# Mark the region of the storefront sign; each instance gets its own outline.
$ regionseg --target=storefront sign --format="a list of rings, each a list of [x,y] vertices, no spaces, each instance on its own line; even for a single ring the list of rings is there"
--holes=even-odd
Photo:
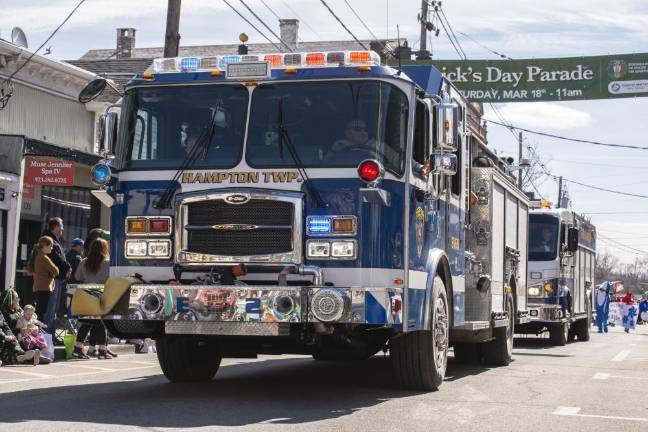
[[[74,162],[64,160],[52,159],[28,159],[26,167],[25,183],[29,183],[34,185],[49,186],[70,187],[74,185],[75,171]]]
[[[408,68],[425,67],[430,64],[436,66],[470,101],[495,102],[532,101],[559,101],[641,97],[648,97],[648,53],[620,55],[562,58],[507,60],[437,60],[412,62]]]

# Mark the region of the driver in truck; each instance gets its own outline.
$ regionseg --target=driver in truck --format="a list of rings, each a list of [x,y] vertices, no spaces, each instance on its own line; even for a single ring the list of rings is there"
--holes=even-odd
[[[339,139],[331,146],[329,154],[336,157],[346,150],[359,149],[372,154],[375,158],[393,161],[398,161],[399,155],[390,147],[378,142],[374,138],[370,138],[367,129],[366,121],[359,119],[353,119],[347,123],[344,133],[344,138]]]

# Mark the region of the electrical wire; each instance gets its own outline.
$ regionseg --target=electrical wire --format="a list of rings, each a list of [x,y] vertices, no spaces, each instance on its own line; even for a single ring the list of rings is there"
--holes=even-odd
[[[259,0],[279,21],[281,19],[277,13],[263,0]]]
[[[349,8],[356,17],[364,27],[370,34],[376,42],[383,46],[383,50],[387,51],[394,56],[395,52],[391,47],[387,46],[386,41],[384,42],[380,41],[373,31],[369,28],[365,22],[352,6],[348,0],[343,0]]]
[[[226,0],[222,1],[228,6],[240,17],[256,31],[272,45],[279,51],[282,51],[281,47],[276,44],[270,39],[256,26],[247,18],[243,15],[233,6]]]
[[[604,241],[604,242],[611,243],[620,247],[626,248],[626,249],[634,251],[636,253],[644,254],[648,254],[648,251],[641,250],[625,244],[617,241],[606,236],[602,235],[599,233],[597,233],[597,237]]]
[[[509,125],[505,124],[492,120],[484,119],[485,121],[511,129],[522,131],[533,134],[552,138],[557,139],[588,144],[600,146],[634,149],[643,150],[648,150],[648,147],[606,143],[596,141],[573,138],[566,137],[562,136],[538,131],[524,128],[510,124]]]
[[[368,49],[351,31],[344,23],[334,12],[326,2],[325,0],[320,0],[321,3],[327,8],[330,13],[341,25],[347,32],[348,34],[352,36],[355,41],[366,50],[368,50]]]
[[[646,166],[640,167],[642,166],[632,166],[624,165],[610,164],[598,163],[578,161],[561,159],[552,159],[552,161],[568,163],[573,164],[577,164],[591,166],[597,166],[610,167],[628,169],[638,169],[645,170]]]
[[[285,7],[289,9],[293,15],[303,23],[314,33],[317,38],[322,39],[321,35],[311,26],[310,26],[308,22],[303,19],[285,0],[282,0],[282,2],[285,6]]]
[[[620,211],[616,212],[583,212],[583,214],[594,215],[602,215],[631,214],[648,214],[648,211]],[[623,234],[632,234],[630,233],[613,231],[609,230],[605,231],[615,232]]]
[[[512,58],[507,55],[498,52],[481,43],[465,33],[460,31],[457,31],[457,33],[465,37],[473,42],[479,46],[499,57],[508,60],[513,60]]]
[[[466,55],[453,30],[448,20],[442,7],[439,4],[438,10],[435,6],[435,11],[437,14],[440,12],[443,18],[441,21],[443,25],[443,21],[444,19],[449,28],[452,35],[463,55],[464,59],[467,59],[467,55]]]
[[[261,18],[246,4],[244,0],[239,0],[239,1],[257,20],[274,36],[291,52],[295,51],[279,37]]]
[[[14,76],[22,70],[32,59],[57,33],[62,27],[74,14],[85,1],[86,0],[80,0],[78,4],[74,7],[59,25],[37,49],[33,51],[26,61],[11,74],[2,83],[0,98],[0,110],[4,109],[13,95],[13,86],[11,82]],[[5,94],[4,88],[6,85],[9,91]]]

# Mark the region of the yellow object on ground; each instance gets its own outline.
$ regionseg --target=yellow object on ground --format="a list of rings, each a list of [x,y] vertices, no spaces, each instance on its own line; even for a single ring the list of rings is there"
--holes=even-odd
[[[104,286],[102,294],[92,290],[80,288],[76,290],[72,298],[71,309],[71,313],[76,316],[101,316],[109,314],[116,305],[121,297],[129,290],[130,286],[136,283],[141,283],[140,279],[133,277],[115,277],[109,279]]]

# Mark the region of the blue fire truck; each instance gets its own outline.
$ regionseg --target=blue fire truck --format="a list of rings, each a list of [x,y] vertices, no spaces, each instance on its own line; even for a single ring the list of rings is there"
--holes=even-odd
[[[114,335],[128,338],[149,337],[156,340],[158,357],[165,376],[173,382],[211,380],[223,358],[289,353],[308,354],[321,361],[367,358],[382,350],[390,352],[396,379],[403,388],[436,390],[443,381],[450,347],[459,361],[507,365],[511,359],[515,325],[525,322],[528,200],[516,187],[510,167],[488,148],[477,110],[432,66],[384,67],[373,51],[339,51],[156,59],[148,70],[129,81],[121,101],[102,117],[101,148],[107,158],[91,171],[100,189],[94,193],[111,211],[111,276],[95,309],[79,307],[92,288],[80,286],[75,295],[76,313],[85,319],[102,319]],[[89,101],[103,90],[107,81],[98,78],[81,93],[80,100]]]

